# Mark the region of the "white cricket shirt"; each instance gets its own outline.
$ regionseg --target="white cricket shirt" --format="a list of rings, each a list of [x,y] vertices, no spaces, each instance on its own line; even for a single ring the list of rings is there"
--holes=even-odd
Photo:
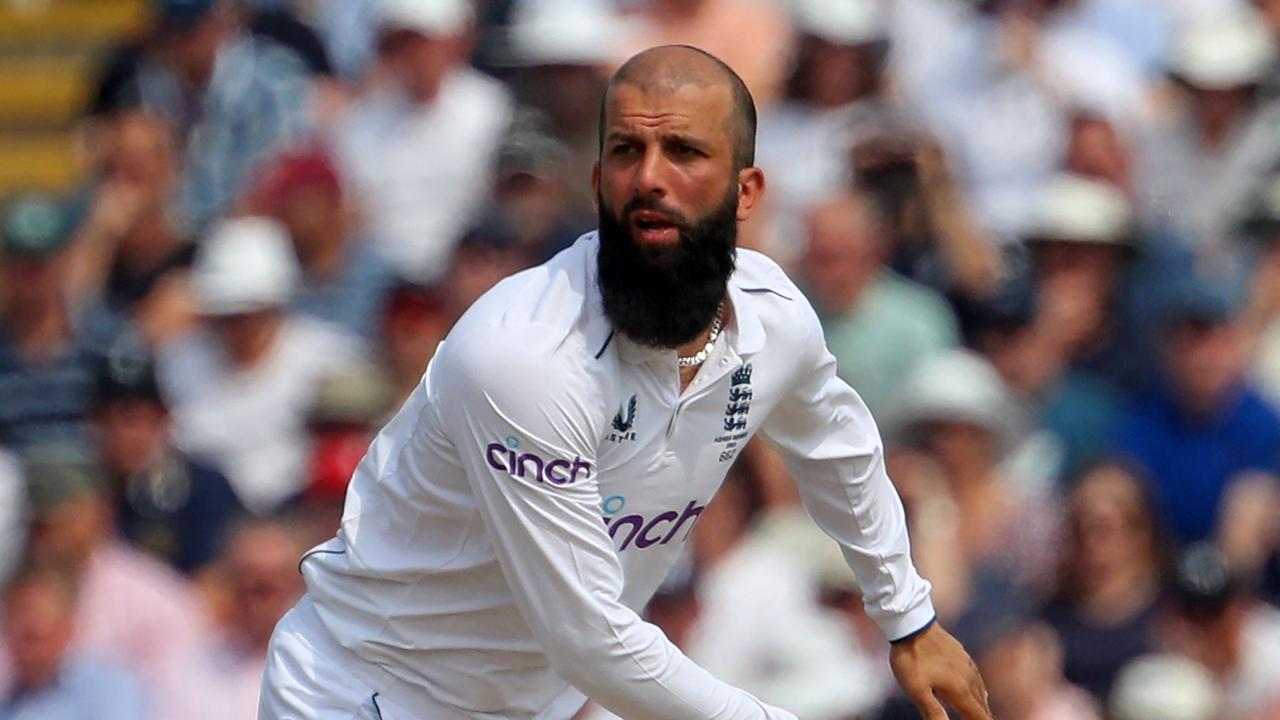
[[[592,232],[545,264],[507,278],[475,303],[441,345],[419,388],[377,437],[352,479],[339,536],[310,552],[301,565],[318,614],[339,643],[370,663],[373,685],[405,707],[446,707],[463,717],[567,719],[585,702],[584,694],[627,720],[794,718],[702,671],[638,614],[661,582],[740,449],[758,432],[778,447],[796,478],[805,506],[820,527],[840,543],[863,588],[868,611],[891,640],[918,630],[933,617],[928,585],[911,564],[903,508],[883,468],[881,444],[874,423],[858,396],[838,378],[814,311],[777,266],[760,254],[739,249],[725,331],[693,382],[680,394],[675,352],[643,347],[614,332],[604,314],[596,282],[597,236]]]

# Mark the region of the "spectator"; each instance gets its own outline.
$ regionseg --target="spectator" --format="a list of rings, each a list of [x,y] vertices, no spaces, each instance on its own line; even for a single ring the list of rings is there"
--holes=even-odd
[[[945,301],[927,288],[908,281],[885,267],[888,251],[887,230],[875,207],[865,195],[849,191],[817,204],[808,216],[808,248],[804,261],[805,278],[822,322],[828,345],[835,356],[840,375],[856,389],[876,417],[886,417],[898,405],[902,386],[917,364],[959,342],[955,319]]]
[[[379,331],[377,320],[392,273],[385,260],[356,235],[353,214],[329,154],[321,147],[310,146],[282,153],[268,161],[244,201],[250,213],[272,217],[283,223],[288,232],[301,272],[300,285],[293,303],[294,310],[339,327],[349,335],[371,341]]]
[[[69,213],[60,200],[42,196],[25,196],[12,201],[5,210],[2,228],[3,251],[0,255],[0,399],[0,445],[18,450],[40,442],[77,441],[85,440],[89,390],[92,385],[94,364],[109,344],[114,327],[70,302],[68,276],[68,243],[72,230]]]
[[[1010,393],[990,364],[968,350],[953,350],[936,355],[918,366],[906,383],[893,424],[894,434],[921,455],[913,466],[894,463],[900,470],[894,475],[908,507],[917,506],[916,521],[924,524],[913,538],[918,564],[935,585],[935,604],[944,620],[957,618],[981,605],[986,594],[998,591],[1020,597],[1044,592],[1057,531],[1057,513],[1052,500],[1027,488],[1023,478],[1009,476],[1001,465],[1018,438],[1014,431],[1020,424]]]
[[[248,510],[264,514],[302,488],[306,451],[305,414],[317,381],[325,374],[354,360],[360,355],[356,340],[323,323],[288,311],[298,284],[299,270],[284,227],[272,220],[247,216],[221,223],[203,244],[195,263],[192,280],[196,306],[202,317],[201,326],[161,350],[158,359],[159,380],[174,413],[174,434],[180,447],[198,456],[216,458]]]
[[[1034,423],[1029,425],[1015,455],[1005,463],[1012,471],[1047,492],[1060,482],[1080,476],[1087,466],[1113,448],[1115,417],[1122,406],[1121,396],[1111,385],[1087,372],[1068,366],[1057,341],[1058,329],[1052,325],[1051,317],[1040,311],[1030,279],[1021,275],[1010,278],[996,292],[980,300],[961,305],[961,317],[968,343],[992,364],[1017,399],[1022,413]]]
[[[188,704],[180,690],[208,638],[208,625],[201,599],[183,579],[168,568],[116,539],[103,477],[88,455],[69,446],[42,446],[29,451],[23,464],[31,513],[30,552],[32,559],[67,567],[75,587],[75,629],[72,657],[95,657],[122,664],[144,683],[157,717],[185,718]]]
[[[1149,217],[1170,219],[1181,241],[1208,255],[1230,250],[1224,244],[1266,176],[1280,159],[1280,143],[1272,130],[1280,120],[1280,104],[1259,92],[1277,53],[1264,21],[1245,5],[1187,25],[1168,63],[1177,93],[1149,138],[1149,149],[1144,152],[1143,187]]]
[[[113,504],[115,528],[134,545],[188,575],[206,567],[217,555],[229,527],[244,511],[226,477],[215,468],[194,459],[171,445],[169,411],[160,390],[150,356],[126,346],[113,350],[99,370],[92,411],[99,461],[109,480],[109,496]]]
[[[482,209],[490,184],[493,161],[511,117],[511,101],[505,87],[461,63],[460,42],[473,17],[469,0],[442,0],[428,3],[411,0],[383,0],[380,47],[392,77],[391,86],[355,105],[337,131],[337,150],[343,177],[350,182],[367,234],[375,247],[400,273],[418,281],[432,282],[443,277],[456,242]]]
[[[1134,402],[1120,426],[1117,446],[1151,478],[1162,517],[1180,542],[1191,542],[1212,536],[1221,520],[1223,498],[1233,481],[1244,471],[1275,471],[1280,461],[1280,419],[1243,376],[1242,338],[1227,302],[1199,280],[1185,281],[1167,319],[1162,353],[1164,381]]]
[[[880,5],[876,0],[804,0],[793,4],[793,21],[800,34],[785,97],[761,115],[757,155],[759,166],[767,172],[774,242],[765,249],[784,266],[794,265],[803,249],[800,239],[803,213],[836,189],[849,186],[853,179],[849,159],[854,132],[859,122],[888,112],[885,95],[888,83],[884,70],[888,42],[887,29]]]
[[[329,374],[318,383],[307,418],[311,449],[307,467],[307,484],[299,499],[299,515],[303,521],[306,546],[317,545],[335,535],[343,513],[347,487],[358,464],[367,450],[377,431],[395,408],[390,405],[390,388],[377,367],[365,364],[356,364]]]
[[[760,109],[768,107],[782,92],[787,62],[792,51],[793,39],[787,16],[779,4],[770,0],[633,0],[629,4],[635,28],[633,34],[617,47],[619,61],[649,47],[668,44],[685,44],[706,50],[722,60],[742,78]]]
[[[271,39],[244,32],[242,14],[231,0],[155,0],[156,23],[146,49],[131,62],[124,53],[107,69],[96,110],[136,106],[163,117],[177,129],[184,155],[180,206],[187,229],[198,235],[233,204],[255,165],[278,145],[305,132],[314,124],[312,85],[305,60],[291,49]]]
[[[1061,652],[1057,639],[1048,627],[1025,616],[1005,619],[977,643],[977,663],[987,683],[992,716],[1005,720],[1102,720],[1099,706],[1084,692],[1067,681],[1062,675]]]
[[[569,246],[583,233],[594,227],[595,221],[574,213],[594,211],[593,200],[588,200],[586,207],[575,210],[572,187],[580,183],[571,183],[566,176],[566,168],[580,159],[571,158],[569,147],[553,136],[540,115],[526,110],[519,113],[499,152],[491,205],[484,213],[486,218],[496,215],[507,220],[516,236],[516,240],[530,258],[543,261]],[[594,163],[598,151],[593,139],[589,162]],[[590,197],[589,189],[580,195]]]
[[[1255,601],[1245,593],[1228,570],[1220,553],[1208,544],[1198,543],[1188,547],[1179,560],[1173,586],[1173,612],[1168,632],[1170,648],[1197,662],[1209,671],[1219,688],[1221,701],[1218,708],[1224,717],[1243,720],[1263,720],[1280,707],[1280,611]]]
[[[394,400],[393,405],[397,407],[420,382],[430,360],[457,318],[449,310],[443,294],[439,289],[428,288],[409,282],[401,282],[389,293],[383,318],[384,344],[379,354],[392,386]]]
[[[525,125],[524,137],[545,123],[548,135],[561,145],[563,156],[554,168],[554,178],[567,194],[569,223],[583,232],[596,226],[595,198],[584,181],[599,156],[598,101],[604,91],[606,80],[616,61],[616,48],[625,38],[625,26],[604,0],[523,0],[515,5],[510,27],[509,60],[516,68],[512,82],[523,109],[521,115],[534,114],[535,118],[516,122],[516,127]]]
[[[1069,119],[1079,107],[1093,108],[1122,125],[1141,124],[1148,113],[1147,83],[1132,59],[1107,38],[1075,21],[1075,4],[1046,0],[983,0],[962,5],[932,0],[907,0],[898,21],[906,41],[895,45],[895,67],[904,92],[945,146],[955,166],[963,173],[963,184],[972,190],[975,212],[982,226],[1003,243],[1020,238],[1035,217],[1039,195],[1059,166],[1064,152]]]
[[[1082,477],[1068,500],[1066,536],[1055,595],[1042,617],[1057,633],[1062,646],[1064,676],[1071,682],[1090,692],[1097,701],[1106,702],[1119,669],[1132,660],[1156,649],[1156,606],[1162,581],[1166,540],[1157,528],[1156,512],[1142,482],[1121,464],[1100,464]]]
[[[103,720],[142,720],[151,717],[145,695],[136,678],[118,666],[76,655],[72,650],[76,627],[76,590],[72,578],[56,566],[35,564],[21,570],[4,591],[4,646],[12,667],[12,677],[0,696],[0,717],[4,720],[77,720],[90,717]]]
[[[765,492],[751,472],[731,475],[713,503],[700,515],[694,537],[694,566],[698,579],[696,621],[686,632],[686,651],[700,666],[770,703],[794,709],[798,716],[818,720],[835,720],[862,713],[878,705],[892,682],[846,621],[847,614],[820,604],[821,592],[835,556],[843,560],[836,545],[805,516],[798,505],[767,507]],[[840,579],[847,587],[851,575],[845,562]],[[846,677],[859,677],[856,683],[842,682]],[[680,613],[666,617],[679,622]],[[659,600],[658,610],[670,609]]]
[[[1073,368],[1089,373],[1118,389],[1131,390],[1140,388],[1148,374],[1155,343],[1126,292],[1134,272],[1134,259],[1141,250],[1137,243],[1137,232],[1128,200],[1116,189],[1101,182],[1071,175],[1059,175],[1050,183],[1044,193],[1026,241],[1035,282],[1040,315],[1036,321],[1049,335],[1058,355]]]
[[[276,623],[300,598],[305,588],[297,568],[303,549],[288,526],[279,521],[258,519],[243,525],[232,533],[219,563],[229,594],[230,616],[218,643],[213,647],[209,660],[208,695],[198,701],[206,704],[203,717],[209,720],[240,720],[254,717],[257,712],[262,674],[265,668],[267,646]]]
[[[463,235],[452,258],[447,279],[441,286],[450,317],[459,318],[477,299],[504,278],[532,265],[534,248],[521,245],[521,238],[509,218],[494,213]]]
[[[76,233],[75,291],[77,296],[100,297],[106,311],[128,326],[151,346],[161,344],[184,330],[191,318],[183,285],[196,250],[189,240],[179,235],[172,200],[179,167],[174,131],[161,117],[141,110],[122,111],[105,122],[109,135],[102,179],[97,183],[88,216]]]

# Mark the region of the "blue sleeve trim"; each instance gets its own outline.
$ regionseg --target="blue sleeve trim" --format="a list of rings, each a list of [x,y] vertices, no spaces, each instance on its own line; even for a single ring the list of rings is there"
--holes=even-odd
[[[937,623],[937,618],[936,613],[927,623],[918,629],[900,638],[896,639],[890,640],[890,644],[897,644],[908,641],[915,638],[923,633]]]

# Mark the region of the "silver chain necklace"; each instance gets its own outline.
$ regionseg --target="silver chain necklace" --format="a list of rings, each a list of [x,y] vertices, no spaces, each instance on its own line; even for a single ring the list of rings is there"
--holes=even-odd
[[[678,367],[685,368],[699,366],[706,360],[712,350],[721,330],[723,315],[723,301],[717,307],[707,342],[699,352],[690,356],[677,357]]]

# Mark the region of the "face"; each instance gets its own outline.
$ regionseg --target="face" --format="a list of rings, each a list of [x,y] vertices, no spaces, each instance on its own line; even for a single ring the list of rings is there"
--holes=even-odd
[[[285,199],[280,214],[281,221],[286,225],[298,256],[304,267],[308,264],[308,260],[328,250],[343,245],[346,233],[346,217],[341,201],[332,191],[318,185],[308,185],[298,189]]]
[[[727,87],[687,85],[674,89],[647,90],[623,82],[611,90],[606,107],[602,156],[592,176],[600,214],[600,284],[606,312],[620,330],[636,341],[659,347],[675,347],[693,339],[707,326],[723,298],[735,256],[737,223],[749,218],[765,187],[759,168],[735,168],[731,93]]]
[[[210,319],[211,326],[223,344],[229,356],[238,364],[252,364],[264,354],[272,345],[282,324],[283,316],[279,309],[268,309],[260,311],[237,314],[215,316]]]
[[[168,416],[163,407],[153,401],[138,399],[112,402],[102,408],[97,417],[97,429],[103,465],[115,475],[127,475],[145,468],[165,441],[169,427]]]
[[[885,243],[882,228],[874,221],[869,203],[864,200],[850,198],[816,208],[808,218],[808,246],[804,261],[805,276],[824,309],[828,311],[840,311],[846,309],[856,298],[857,293],[867,280],[879,271],[883,259]]]
[[[31,521],[29,541],[31,555],[36,558],[73,566],[77,566],[89,558],[102,536],[107,520],[103,501],[91,493],[83,493],[77,496],[61,501],[42,515]]]
[[[437,97],[442,83],[449,70],[453,67],[456,47],[450,38],[429,37],[412,31],[397,31],[387,40],[387,54],[389,62],[402,87],[409,96],[420,103],[429,103]]]
[[[1171,330],[1166,346],[1166,362],[1171,379],[1185,408],[1194,412],[1210,412],[1240,379],[1243,372],[1245,356],[1239,331],[1230,325],[1220,324],[1204,325],[1196,323],[1182,323]]]
[[[1151,517],[1137,479],[1122,468],[1115,466],[1103,466],[1091,472],[1082,479],[1072,496],[1070,506],[1070,528],[1077,547],[1081,575],[1086,581],[1103,573],[1140,563],[1153,565],[1156,559],[1151,556]]]
[[[68,592],[49,579],[34,578],[23,582],[9,591],[5,605],[4,639],[12,661],[14,673],[20,683],[27,686],[40,685],[52,678],[59,667],[73,636],[73,609]]]
[[[232,21],[223,11],[213,11],[189,28],[170,32],[165,38],[161,49],[175,69],[189,82],[198,87],[204,86],[212,75],[219,47],[231,31]]]
[[[302,552],[289,533],[276,525],[262,525],[243,530],[229,544],[227,569],[235,599],[236,614],[235,621],[238,628],[255,647],[265,648],[277,622],[297,600],[303,590],[301,577],[297,572],[297,562]]]
[[[530,102],[547,113],[555,127],[564,135],[573,136],[596,131],[594,99],[600,97],[606,85],[606,79],[597,67],[582,65],[551,65],[531,68],[524,77]]]
[[[799,91],[805,99],[822,107],[837,107],[870,94],[875,91],[877,80],[877,64],[872,46],[853,46],[836,44],[817,37],[806,37],[802,43],[799,52]]]
[[[20,257],[6,258],[0,257],[0,277],[3,283],[0,287],[1,306],[6,306],[11,311],[26,314],[34,313],[59,303],[66,276],[66,265],[63,254],[59,253],[53,256],[29,258]]]
[[[985,480],[985,477],[969,477],[970,472],[982,473],[994,465],[996,454],[995,438],[985,429],[975,424],[961,421],[936,420],[925,423],[920,427],[926,448],[947,471],[948,480],[952,482],[965,482],[971,480]]]

